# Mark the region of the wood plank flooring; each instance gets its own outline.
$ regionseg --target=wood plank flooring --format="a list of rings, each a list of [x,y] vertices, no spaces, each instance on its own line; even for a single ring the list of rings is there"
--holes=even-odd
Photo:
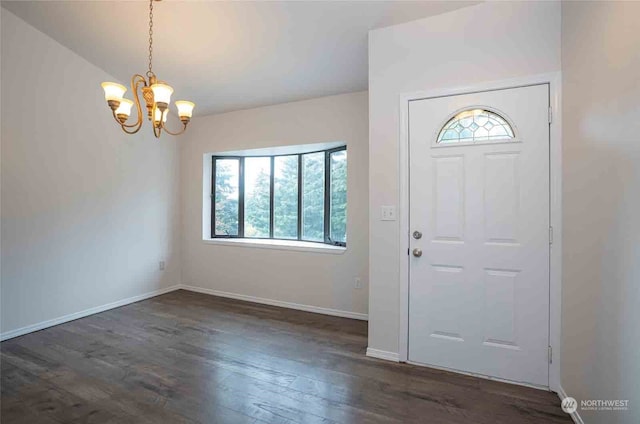
[[[276,423],[280,424],[381,423],[571,423],[569,417],[561,411],[558,398],[553,393],[403,364],[397,364],[365,357],[368,324],[363,322],[226,299],[184,291],[177,291],[3,342],[0,346],[1,380],[1,424],[76,423]]]

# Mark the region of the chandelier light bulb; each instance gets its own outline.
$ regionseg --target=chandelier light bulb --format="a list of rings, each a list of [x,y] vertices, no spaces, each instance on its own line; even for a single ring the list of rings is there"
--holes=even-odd
[[[125,122],[128,118],[130,116],[132,105],[133,107],[133,101],[130,100],[123,97],[118,107],[115,112],[117,117],[121,122]]]
[[[127,90],[126,86],[113,82],[103,82],[101,85],[104,91],[106,102],[112,101],[116,101],[118,102],[122,101],[124,94]]]
[[[166,84],[161,83],[157,83],[150,86],[154,96],[154,101],[158,107],[162,109],[166,109],[169,105],[171,96],[173,92],[173,88]]]
[[[155,108],[154,119],[154,123],[158,123],[162,117],[162,123],[166,122],[167,118],[168,112],[164,112],[158,108]]]
[[[193,102],[181,100],[175,102],[176,106],[178,110],[178,115],[181,119],[184,118],[191,118],[195,105]]]

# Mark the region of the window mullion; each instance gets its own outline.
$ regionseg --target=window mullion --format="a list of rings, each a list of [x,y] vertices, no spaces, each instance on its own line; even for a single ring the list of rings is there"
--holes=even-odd
[[[272,155],[270,158],[270,210],[269,233],[269,238],[274,238],[274,189],[275,191],[274,182],[274,171],[275,167],[274,163],[275,159]]]
[[[210,194],[211,200],[211,238],[216,238],[215,229],[215,206],[216,178],[216,160],[215,155],[212,159],[212,179],[211,196]]]
[[[324,206],[324,243],[330,243],[330,214],[329,216],[330,208],[330,155],[329,151],[325,151],[325,159],[324,163],[325,167],[325,173]]]
[[[302,155],[298,153],[298,176],[297,174],[298,180],[298,209],[297,232],[297,239],[302,241],[302,189],[303,191],[302,185],[303,181],[302,180]]]
[[[244,157],[239,157],[239,181],[238,185],[239,189],[239,200],[238,233],[238,237],[244,238],[244,224],[245,204],[244,181]]]

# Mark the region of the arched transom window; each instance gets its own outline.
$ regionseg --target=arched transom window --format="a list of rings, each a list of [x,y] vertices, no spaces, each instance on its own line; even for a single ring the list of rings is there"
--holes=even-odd
[[[502,141],[515,139],[515,132],[507,120],[495,112],[486,109],[478,108],[462,110],[454,116],[443,126],[438,135],[437,144],[470,143],[481,141]]]

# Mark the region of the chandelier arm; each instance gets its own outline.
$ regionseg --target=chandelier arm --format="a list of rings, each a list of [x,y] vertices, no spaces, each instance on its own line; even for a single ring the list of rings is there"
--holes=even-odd
[[[137,119],[135,124],[127,124],[120,121],[117,116],[114,110],[112,110],[112,114],[115,120],[122,128],[127,134],[135,134],[142,127],[143,119],[141,107],[138,94],[138,88],[141,83],[146,86],[146,81],[144,77],[136,73],[132,78],[131,83],[132,90],[134,94],[134,98],[137,108]],[[125,130],[127,128],[137,128],[133,132]]]
[[[136,134],[141,128],[141,126],[132,131],[127,130],[124,126],[122,126],[122,130],[126,133],[130,135]]]
[[[182,134],[186,131],[187,125],[185,124],[183,124],[183,126],[182,130],[179,131],[174,133],[174,132],[169,131],[163,123],[162,125],[162,130],[163,128],[165,132],[173,136],[177,136]]]
[[[146,86],[147,84],[145,77],[139,74],[133,74],[131,81],[131,89],[132,89],[137,110],[137,119],[135,124],[120,123],[115,114],[114,115],[115,118],[121,126],[128,128],[140,128],[143,122],[142,109],[138,93],[138,91],[140,84]]]
[[[183,123],[183,127],[180,131],[176,132],[175,133],[170,131],[166,126],[164,122],[165,121],[161,121],[161,125],[162,129],[164,129],[165,132],[173,136],[176,136],[181,134],[185,132],[187,127],[187,123]],[[163,113],[167,113],[168,115],[168,110],[167,110]]]
[[[116,121],[121,127],[124,132],[131,135],[136,133],[140,130],[142,126],[142,122],[140,122],[140,123],[135,130],[131,131],[128,130],[127,127],[134,127],[137,125],[130,125],[128,126],[120,122],[117,117],[115,113],[115,111],[112,111],[113,116]]]
[[[160,137],[162,130],[161,121],[162,123],[162,114],[161,114],[159,123],[157,124],[156,125],[155,116],[157,107],[155,103],[154,101],[154,103],[151,115],[152,119],[151,122],[154,135],[156,138],[160,138]]]

